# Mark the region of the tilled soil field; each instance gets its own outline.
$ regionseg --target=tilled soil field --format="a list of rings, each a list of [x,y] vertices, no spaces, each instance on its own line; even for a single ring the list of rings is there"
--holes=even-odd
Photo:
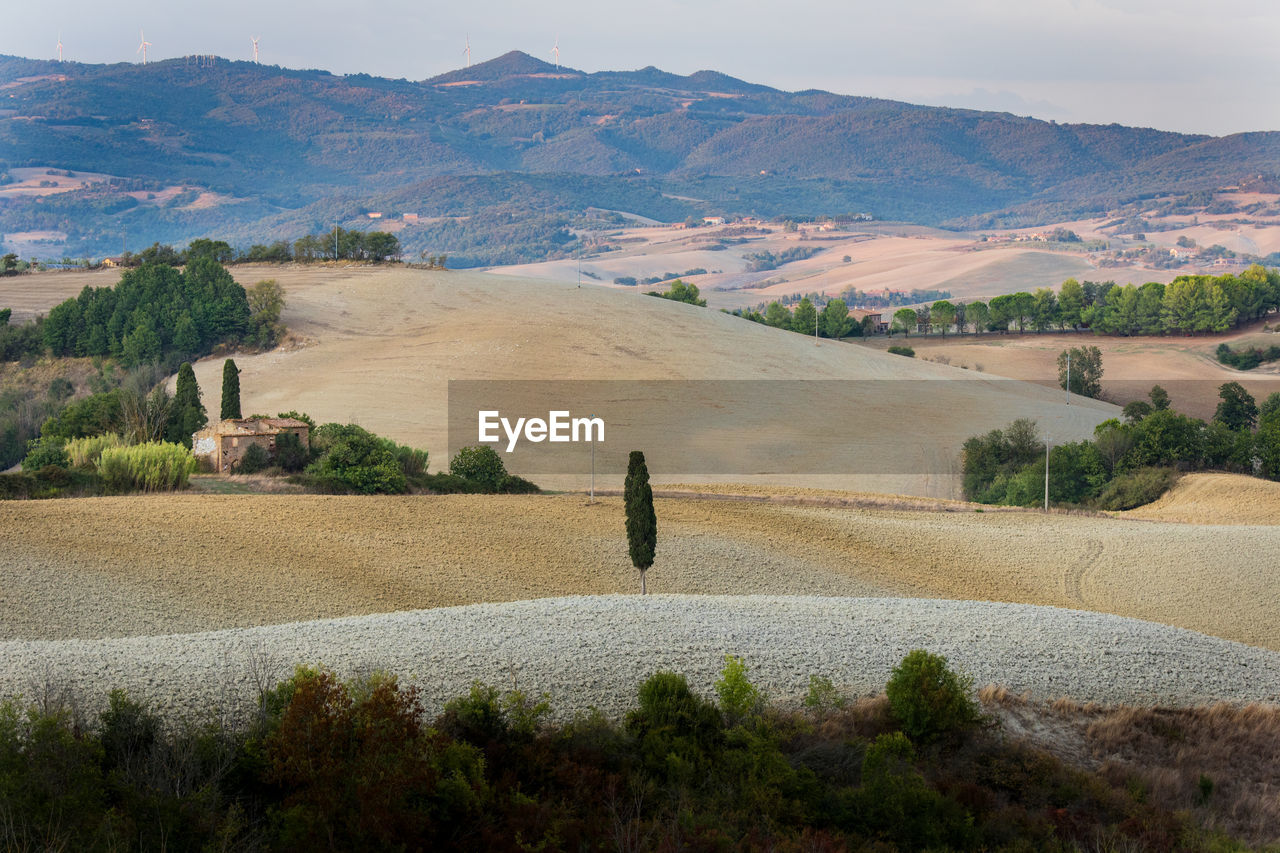
[[[639,682],[658,669],[685,673],[694,689],[708,696],[728,653],[747,661],[751,679],[773,699],[798,704],[812,674],[827,677],[849,694],[879,694],[892,669],[911,648],[929,648],[973,676],[977,685],[996,683],[1040,701],[1066,696],[1081,702],[1196,705],[1217,701],[1280,702],[1280,654],[1153,623],[1102,614],[1020,605],[922,599],[747,596],[630,595],[556,598],[377,615],[196,634],[89,641],[0,642],[0,695],[67,696],[92,713],[101,707],[109,688],[120,688],[170,714],[209,715],[215,708],[234,718],[253,709],[258,690],[288,676],[296,663],[327,666],[345,678],[386,670],[419,687],[428,715],[466,691],[472,680],[547,695],[561,720],[594,706],[613,716],[633,707]]]
[[[0,513],[0,639],[50,640],[184,633],[476,603],[638,591],[638,578],[627,557],[620,498],[606,497],[591,506],[582,495],[353,497],[278,495],[179,495],[1,503]],[[659,528],[657,560],[647,578],[656,593],[931,597],[1029,603],[1092,610],[1156,621],[1280,651],[1280,527],[1199,525],[1040,513],[870,508],[737,500],[661,498],[656,503]]]

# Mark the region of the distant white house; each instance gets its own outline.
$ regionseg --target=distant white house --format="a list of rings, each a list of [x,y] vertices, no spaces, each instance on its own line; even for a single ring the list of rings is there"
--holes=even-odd
[[[367,214],[368,218],[373,219],[379,219],[384,215],[380,212],[369,212]]]
[[[403,220],[407,222],[417,222],[419,219],[419,214],[415,213],[404,213],[402,216]]]
[[[711,217],[704,217],[703,220],[704,224],[717,226],[724,225],[725,221],[724,217],[715,216]]]

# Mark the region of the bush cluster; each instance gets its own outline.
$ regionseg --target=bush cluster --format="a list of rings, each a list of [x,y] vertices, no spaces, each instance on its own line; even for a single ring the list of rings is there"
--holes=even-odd
[[[1259,407],[1243,387],[1233,382],[1220,386],[1220,403],[1213,419],[1207,422],[1178,413],[1169,407],[1168,395],[1157,385],[1151,390],[1151,402],[1137,401],[1125,406],[1126,422],[1110,419],[1097,426],[1093,440],[1052,446],[1049,461],[1049,500],[1054,504],[1090,506],[1107,510],[1130,509],[1156,499],[1174,483],[1179,472],[1214,469],[1280,479],[1280,394],[1274,394]],[[965,442],[962,455],[963,489],[967,499],[983,503],[1035,507],[1043,500],[1045,477],[1045,448],[1034,422],[1024,419]]]
[[[794,715],[762,704],[736,658],[722,675],[719,704],[697,694],[678,672],[657,672],[638,687],[635,706],[619,725],[591,712],[561,726],[549,723],[547,699],[477,684],[430,720],[416,688],[384,673],[345,682],[329,671],[300,667],[290,679],[262,692],[258,714],[246,725],[170,722],[122,691],[112,692],[106,711],[89,720],[53,695],[40,707],[0,703],[0,797],[10,846],[29,849],[504,850],[690,849],[707,850],[1075,849],[1104,837],[1132,849],[1204,849],[1188,812],[1179,815],[1151,804],[1127,778],[1074,771],[1046,754],[978,727],[966,681],[939,658],[918,650],[901,662],[888,686],[889,699]]]

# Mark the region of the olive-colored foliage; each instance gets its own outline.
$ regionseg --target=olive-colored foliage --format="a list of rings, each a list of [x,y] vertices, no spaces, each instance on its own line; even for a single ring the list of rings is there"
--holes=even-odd
[[[1165,467],[1142,467],[1121,474],[1111,481],[1098,497],[1096,505],[1099,509],[1117,511],[1129,510],[1155,501],[1176,483],[1179,475],[1173,469]]]
[[[978,708],[971,696],[972,678],[957,673],[950,668],[945,657],[919,649],[909,653],[894,669],[886,687],[892,713],[908,736],[921,743],[955,735],[975,725],[980,719]]]
[[[299,674],[276,726],[264,742],[265,780],[289,791],[275,811],[281,846],[290,849],[319,846],[328,849],[389,849],[431,846],[464,833],[468,824],[480,811],[486,794],[483,761],[475,749],[453,741],[424,725],[416,688],[402,689],[393,678],[378,678],[352,689],[327,672]]]

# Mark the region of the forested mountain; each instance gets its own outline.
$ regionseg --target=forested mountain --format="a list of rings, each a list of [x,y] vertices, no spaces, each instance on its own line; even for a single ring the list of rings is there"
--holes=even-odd
[[[1280,172],[1280,132],[1215,138],[1109,125],[1067,125],[995,113],[926,107],[817,91],[784,92],[707,71],[683,77],[655,69],[587,74],[516,53],[420,82],[222,61],[209,65],[181,59],[147,64],[83,65],[0,56],[0,172],[34,167],[109,175],[116,180],[39,198],[0,191],[0,233],[44,230],[68,233],[67,254],[115,252],[126,229],[133,245],[213,235],[244,243],[292,237],[373,211],[451,218],[405,231],[404,243],[476,262],[491,261],[526,238],[541,246],[559,245],[568,221],[588,207],[616,209],[667,220],[703,213],[805,216],[857,212],[930,224],[1034,224],[1151,194],[1220,187],[1247,176]],[[176,197],[161,191],[175,185],[187,189]]]

